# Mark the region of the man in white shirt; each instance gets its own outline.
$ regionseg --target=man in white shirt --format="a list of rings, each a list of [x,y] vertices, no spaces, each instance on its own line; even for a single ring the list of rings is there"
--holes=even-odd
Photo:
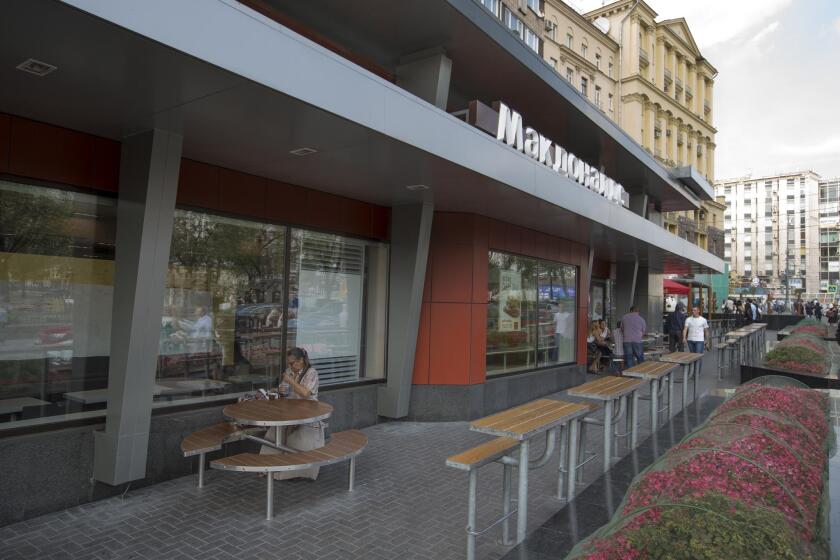
[[[683,340],[688,343],[689,352],[702,354],[705,350],[710,348],[709,327],[707,320],[701,316],[699,307],[694,306],[692,310],[692,316],[686,319],[683,331]]]
[[[555,332],[554,330],[555,346],[555,361],[560,361],[561,357],[566,357],[566,347],[569,343],[565,342],[569,340],[574,336],[574,329],[572,323],[573,318],[571,313],[565,311],[565,306],[563,301],[557,302],[557,312],[555,312],[553,317]]]

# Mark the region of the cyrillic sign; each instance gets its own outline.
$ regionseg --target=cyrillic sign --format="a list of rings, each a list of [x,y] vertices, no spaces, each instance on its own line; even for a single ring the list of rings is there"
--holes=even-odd
[[[498,106],[498,124],[496,138],[501,141],[545,165],[553,170],[574,180],[585,187],[615,203],[626,207],[629,201],[629,197],[622,185],[604,174],[597,168],[588,164],[530,127],[524,127],[521,115],[499,101]]]

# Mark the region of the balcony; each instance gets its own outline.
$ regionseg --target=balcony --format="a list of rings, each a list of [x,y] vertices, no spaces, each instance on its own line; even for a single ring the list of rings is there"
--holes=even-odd
[[[672,82],[672,74],[671,70],[667,69],[664,69],[664,80],[666,85]]]
[[[687,86],[685,88],[685,92],[687,99],[692,99],[693,97],[693,90],[691,87]]]
[[[640,47],[639,50],[639,55],[640,65],[643,66],[648,66],[650,62],[649,57],[649,56],[646,50]]]
[[[704,100],[703,106],[704,108],[704,112],[706,113],[710,113],[711,111],[711,105],[709,101],[708,100]]]
[[[682,91],[683,87],[683,83],[681,79],[678,76],[675,81],[676,85],[676,90],[678,91]]]

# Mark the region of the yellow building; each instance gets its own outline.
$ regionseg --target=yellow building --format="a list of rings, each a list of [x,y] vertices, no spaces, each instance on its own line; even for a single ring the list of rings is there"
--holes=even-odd
[[[714,180],[715,129],[713,125],[713,86],[717,71],[702,55],[685,20],[680,18],[656,22],[657,13],[642,0],[620,0],[582,14],[561,0],[545,0],[542,7],[545,24],[542,47],[542,56],[586,97],[666,167],[673,168],[692,166],[712,184]],[[718,202],[704,202],[697,211],[665,214],[663,226],[675,233],[718,255],[723,256],[723,209]]]

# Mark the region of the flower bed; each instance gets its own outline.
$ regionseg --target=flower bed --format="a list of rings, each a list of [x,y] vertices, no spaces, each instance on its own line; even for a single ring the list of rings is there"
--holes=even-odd
[[[764,362],[766,366],[797,372],[826,375],[830,370],[829,350],[825,342],[817,336],[800,332],[787,337],[778,343],[774,349],[767,353]]]
[[[805,319],[796,324],[791,330],[791,334],[810,334],[822,338],[828,336],[828,326],[822,323],[812,319]]]
[[[744,385],[737,390],[735,396],[716,410],[708,421],[635,479],[612,521],[574,549],[568,558],[596,560],[659,558],[687,559],[702,558],[765,559],[827,558],[826,535],[820,530],[828,452],[833,442],[826,394],[807,389]]]

